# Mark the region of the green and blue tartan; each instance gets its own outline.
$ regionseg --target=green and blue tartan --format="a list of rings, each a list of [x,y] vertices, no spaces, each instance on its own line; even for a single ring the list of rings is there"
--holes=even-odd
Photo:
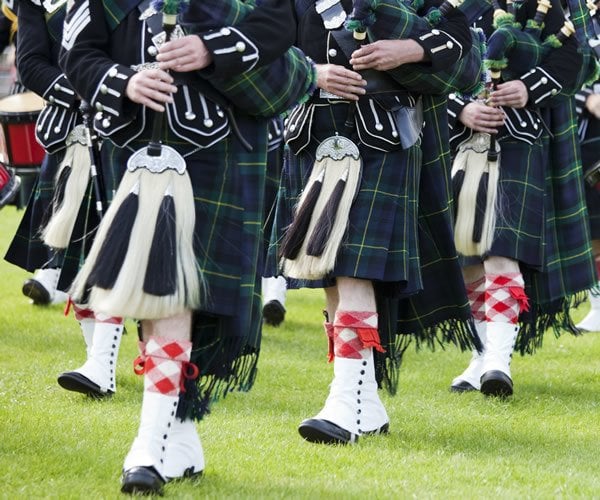
[[[376,353],[377,378],[393,394],[397,388],[398,374],[403,352],[412,341],[431,346],[453,343],[466,350],[479,342],[471,330],[471,315],[452,235],[452,207],[450,185],[450,165],[445,98],[424,95],[425,126],[421,145],[402,151],[384,153],[359,146],[363,163],[361,185],[349,217],[349,227],[331,276],[321,281],[291,281],[291,287],[307,286],[311,287],[332,286],[335,276],[348,276],[373,280],[376,292],[380,335],[386,354]],[[294,156],[286,149],[286,160],[281,182],[274,229],[268,258],[267,275],[278,275],[279,243],[293,216],[293,211],[314,161],[314,149],[319,138],[341,128],[346,114],[346,104],[331,105],[331,118],[327,108],[317,115],[313,130],[315,141],[310,151]]]
[[[591,245],[583,182],[583,175],[577,131],[574,101],[571,99],[553,108],[542,110],[544,119],[553,134],[552,140],[544,134],[543,146],[546,156],[546,193],[545,200],[546,222],[544,240],[544,272],[525,272],[526,290],[532,305],[531,311],[521,315],[522,327],[517,340],[517,348],[522,352],[530,352],[542,345],[544,331],[551,326],[557,336],[562,329],[578,334],[570,318],[568,310],[584,299],[582,292],[593,287],[597,281],[596,270]]]
[[[467,93],[476,93],[481,86],[482,64],[484,49],[483,41],[478,31],[471,30],[472,45],[470,51],[448,70],[434,70],[426,64],[407,64],[387,71],[397,82],[409,91],[432,94],[447,94],[454,91],[461,91]],[[367,30],[370,39],[374,40],[385,39],[403,39],[430,31],[432,27],[427,18],[418,14],[411,2],[403,0],[372,1],[375,21]],[[477,12],[488,7],[486,0],[479,0],[470,4],[478,3],[480,7],[472,12]],[[444,20],[438,26],[443,29]]]
[[[312,64],[298,48],[290,47],[285,54],[268,64],[260,64],[250,70],[234,76],[221,77],[205,72],[199,73],[221,94],[237,108],[253,116],[274,117],[284,113],[310,95],[316,86],[316,71]],[[183,25],[187,32],[192,33],[206,32],[219,26],[235,26],[255,9],[254,1],[243,2],[239,0],[204,0],[194,4],[193,19],[183,18]]]
[[[53,257],[53,252],[41,241],[41,231],[51,216],[55,177],[60,163],[64,155],[64,151],[50,155],[46,155],[40,168],[40,172],[29,199],[22,218],[15,235],[7,250],[5,260],[27,271],[32,272],[47,265]],[[51,264],[60,267],[60,262]]]
[[[539,35],[535,35],[528,31],[524,31],[522,26],[514,20],[513,16],[506,15],[506,22],[501,24],[488,38],[484,64],[491,69],[501,70],[503,80],[508,81],[520,78],[524,74],[541,63],[544,54],[552,48],[543,45]],[[512,18],[512,22],[507,21]]]

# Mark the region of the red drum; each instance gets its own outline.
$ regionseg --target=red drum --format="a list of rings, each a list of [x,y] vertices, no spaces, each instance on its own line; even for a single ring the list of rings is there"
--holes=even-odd
[[[0,161],[6,165],[16,170],[37,167],[42,163],[45,153],[44,149],[37,141],[35,135],[36,120],[44,105],[44,100],[32,91],[0,98]]]

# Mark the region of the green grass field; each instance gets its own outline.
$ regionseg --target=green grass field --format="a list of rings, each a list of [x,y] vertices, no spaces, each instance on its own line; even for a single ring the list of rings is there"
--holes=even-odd
[[[197,425],[205,450],[207,467],[201,480],[166,485],[165,497],[178,498],[600,498],[600,333],[575,337],[547,335],[544,347],[534,356],[513,358],[514,397],[508,401],[487,400],[480,394],[455,395],[448,391],[449,381],[463,369],[470,355],[451,348],[434,352],[409,350],[402,369],[400,388],[396,397],[383,396],[391,420],[390,435],[364,438],[355,446],[319,446],[302,441],[295,428],[302,419],[315,415],[324,401],[333,369],[326,361],[326,343],[321,324],[322,295],[319,291],[291,291],[288,296],[288,314],[281,328],[265,328],[258,378],[251,393],[234,393],[214,407],[212,413]],[[0,267],[2,302],[0,317],[0,488],[1,498],[119,498],[120,468],[136,431],[142,393],[142,379],[134,375],[130,365],[137,352],[134,328],[123,339],[117,370],[118,391],[111,400],[97,401],[61,389],[56,382],[57,373],[81,365],[85,350],[76,320],[62,316],[62,306],[34,307],[19,292],[27,273],[2,261]],[[0,211],[0,253],[4,253],[22,214],[9,207]],[[578,320],[589,307],[585,304],[573,314]]]

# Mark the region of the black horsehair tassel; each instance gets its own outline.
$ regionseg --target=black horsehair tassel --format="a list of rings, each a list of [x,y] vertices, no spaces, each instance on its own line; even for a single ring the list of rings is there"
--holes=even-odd
[[[54,214],[56,213],[62,204],[64,199],[66,185],[70,176],[71,172],[71,167],[67,165],[61,171],[58,178],[56,183],[55,194],[52,205]]]
[[[176,213],[174,200],[171,193],[167,192],[163,197],[157,217],[155,230],[149,255],[149,259],[144,280],[143,289],[146,293],[157,296],[163,296],[175,294],[177,288]]]
[[[456,220],[458,213],[459,196],[461,191],[464,180],[465,174],[465,169],[459,169],[452,178],[452,185],[454,204],[454,220]]]
[[[305,239],[315,206],[320,194],[326,169],[322,169],[319,175],[314,181],[301,205],[299,207],[292,223],[287,230],[282,242],[281,254],[285,259],[293,260],[297,257],[300,250]]]
[[[484,221],[487,203],[487,199],[489,178],[489,172],[483,172],[480,178],[476,199],[475,215],[474,219],[472,239],[475,244],[481,242]]]
[[[139,203],[138,190],[139,186],[137,183],[120,205],[107,231],[106,236],[87,281],[87,288],[94,286],[105,289],[112,289],[117,279],[124,261],[127,254],[131,234],[138,210]]]
[[[336,184],[316,224],[307,246],[307,255],[318,257],[322,255],[324,251],[335,224],[336,215],[342,198],[349,174],[349,169],[346,169]]]

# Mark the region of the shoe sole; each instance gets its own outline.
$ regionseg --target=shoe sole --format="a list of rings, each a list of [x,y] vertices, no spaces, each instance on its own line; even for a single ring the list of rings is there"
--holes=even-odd
[[[121,489],[121,493],[136,495],[163,495],[163,488],[164,482],[160,477],[153,467],[135,467],[130,470],[123,473]]]
[[[100,399],[112,396],[113,392],[109,391],[105,392],[101,391],[99,386],[79,373],[73,372],[67,372],[60,375],[57,380],[59,385],[63,388],[69,391],[81,393],[86,395],[95,399]]]

